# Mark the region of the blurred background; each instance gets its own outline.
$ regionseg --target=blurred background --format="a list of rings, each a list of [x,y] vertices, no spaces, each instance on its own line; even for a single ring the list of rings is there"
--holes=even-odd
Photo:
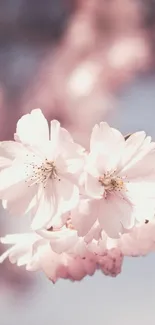
[[[87,147],[89,135],[94,124],[102,120],[106,120],[112,125],[119,128],[124,134],[143,129],[155,138],[155,0],[15,0],[0,0],[0,139],[4,140],[13,138],[16,122],[24,114],[39,106],[48,119],[56,118],[70,131],[75,139]],[[80,283],[72,283],[63,280],[54,285],[41,274],[31,274],[11,266],[8,262],[0,266],[0,325],[16,325],[19,321],[24,325],[60,325],[64,324],[73,325],[93,324],[120,325],[155,325],[155,255],[142,258],[126,259],[124,265],[122,274],[115,279],[108,278],[98,272],[93,278],[86,278]],[[27,231],[26,219],[19,220],[10,218],[1,208],[0,223],[0,236],[10,232]]]

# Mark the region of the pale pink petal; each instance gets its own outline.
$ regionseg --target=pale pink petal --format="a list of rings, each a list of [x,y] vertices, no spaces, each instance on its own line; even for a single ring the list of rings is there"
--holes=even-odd
[[[52,227],[56,229],[59,229],[63,227],[67,222],[67,221],[70,217],[70,213],[69,211],[60,215],[59,209],[58,212],[55,214],[46,227],[46,229],[50,229]]]
[[[130,163],[137,153],[138,150],[140,149],[144,142],[146,136],[145,132],[141,131],[142,132],[137,132],[131,135],[125,142],[125,147],[122,153],[122,156],[120,160],[119,167],[118,167],[120,171],[125,171],[125,168],[126,170],[128,164],[130,164]]]
[[[104,256],[98,257],[98,261],[99,267],[105,275],[111,276],[114,277],[118,275],[121,271],[123,259],[123,256],[120,250],[118,249],[113,249],[108,251],[107,251]]]
[[[155,166],[154,162],[155,156],[155,150],[153,150],[149,148],[148,150],[141,150],[141,153],[137,154],[138,155],[134,157],[136,158],[132,160],[130,164],[126,165],[128,166],[122,170],[119,174],[121,176],[126,176],[128,180],[128,181],[132,181],[137,180],[135,181],[141,180],[139,181],[147,179],[149,181],[154,181],[155,179]]]
[[[32,271],[32,272],[40,270],[40,260],[38,255],[36,252],[36,255],[35,253],[27,263],[26,266],[26,270],[28,271]]]
[[[23,266],[29,263],[29,261],[31,261],[32,256],[31,251],[27,251],[29,252],[25,252],[25,254],[24,254],[20,257],[18,259],[17,266]]]
[[[60,131],[61,129],[59,121],[55,120],[52,120],[50,124],[50,133],[51,147],[51,151],[54,155],[55,159],[56,158],[58,153],[60,149],[59,146],[60,148]]]
[[[60,127],[60,124],[58,125],[59,122],[55,121],[52,121],[51,127],[57,135],[57,140],[59,137],[59,146],[61,150],[65,156],[66,157],[71,158],[73,155],[78,154],[76,155],[83,154],[83,153],[85,149],[80,145],[79,144],[74,142],[72,137],[70,133],[64,128]],[[52,141],[52,137],[51,135],[51,139]]]
[[[101,237],[101,232],[102,230],[100,225],[98,221],[99,220],[97,220],[90,230],[85,236],[84,240],[88,243],[92,241],[94,239],[98,241],[99,241],[99,240]]]
[[[61,213],[64,213],[70,210],[75,207],[78,203],[79,199],[79,188],[66,178],[62,177],[60,181],[56,181],[55,183],[57,196],[58,203]]]
[[[72,158],[68,159],[64,159],[64,157],[60,155],[59,154],[55,161],[55,163],[59,172],[60,178],[64,176],[64,178],[66,173],[68,177],[73,175],[73,176],[80,172],[81,172],[82,168],[84,164],[83,158],[80,157],[76,158],[76,156],[72,155]]]
[[[73,225],[78,232],[79,236],[85,236],[94,224],[97,218],[97,214],[98,202],[96,202],[96,200],[85,199],[81,199],[76,209],[72,210],[71,213],[71,220]]]
[[[15,216],[21,216],[30,212],[34,207],[36,203],[36,197],[35,199],[36,193],[36,187],[34,186],[30,187],[27,192],[27,188],[24,188],[25,184],[26,183],[23,183],[23,187],[21,183],[21,191],[19,191],[19,186],[17,187],[18,193],[17,195],[16,190],[16,186],[14,186],[14,191],[12,191],[10,192],[11,196],[9,198],[7,195],[8,202],[7,200],[3,200],[2,203],[4,208],[9,210],[9,213]]]
[[[77,255],[81,257],[82,258],[87,257],[85,256],[90,257],[89,255],[90,255],[89,249],[84,240],[84,238],[80,237],[77,236],[78,239],[76,243],[73,248],[71,246],[70,249],[68,251],[69,254],[74,254],[74,256],[78,256]]]
[[[30,145],[37,145],[49,140],[49,130],[47,121],[42,113],[40,109],[33,109],[30,114],[25,115],[20,118],[17,124],[16,132],[16,136],[22,143]]]
[[[93,259],[92,259],[87,258],[83,259],[83,266],[85,270],[86,274],[90,275],[91,276],[94,274],[97,268],[97,266],[95,258]]]
[[[83,279],[86,275],[88,275],[92,276],[96,270],[97,267],[95,259],[94,260],[90,260],[86,258],[87,259],[82,259],[78,257],[77,258],[69,261],[68,264],[68,270],[69,276],[74,282],[74,280],[79,281]]]
[[[67,236],[65,235],[67,234],[61,235],[57,234],[57,238],[56,236],[51,236],[50,243],[51,247],[53,251],[59,254],[65,252],[69,251],[70,249],[73,250],[73,249],[76,244],[78,240],[77,233],[74,231],[68,231]]]
[[[83,266],[81,262],[81,260],[78,256],[77,258],[72,260],[68,263],[68,267],[67,267],[70,279],[78,281],[82,280],[82,279],[86,274],[86,273]]]
[[[41,230],[37,231],[38,234],[44,238],[50,241],[50,245],[53,251],[59,254],[63,252],[67,252],[69,249],[73,249],[74,245],[78,242],[79,238],[77,235],[77,232],[74,230],[72,230],[65,228],[64,229],[56,231]]]
[[[101,153],[100,151],[96,157],[95,167],[96,167],[98,171],[100,176],[104,175],[107,171],[110,172],[116,170],[118,162],[119,162],[119,158],[121,153],[121,150],[119,153],[118,148],[115,153],[114,149],[115,150],[114,148],[110,153]]]
[[[4,199],[12,199],[19,195],[18,194],[19,192],[20,196],[23,192],[23,195],[28,188],[28,186],[25,181],[26,181],[27,176],[26,173],[24,166],[15,164],[10,167],[6,168],[0,172],[0,197]]]
[[[0,154],[1,158],[5,158],[11,160],[9,161],[13,161],[16,158],[25,158],[27,153],[29,152],[27,148],[25,147],[20,143],[13,141],[4,141],[0,143]]]
[[[66,129],[61,127],[60,132],[60,137],[61,141],[65,142],[69,142],[73,143],[73,139],[71,135]]]
[[[130,203],[116,195],[108,195],[110,196],[106,198],[108,199],[104,199],[100,200],[100,208],[98,218],[99,218],[99,222],[101,226],[105,231],[108,235],[110,237],[115,238],[119,238],[120,234],[121,232],[122,234],[123,227],[128,229],[132,227],[134,222],[133,217],[133,209]]]
[[[97,151],[107,153],[113,153],[110,151],[114,150],[117,150],[123,147],[124,147],[124,142],[125,142],[124,138],[120,132],[118,130],[111,128],[110,127],[106,122],[102,122],[98,125],[94,125],[96,126],[94,127],[91,135],[90,146],[90,150],[93,151]]]
[[[100,152],[91,152],[86,158],[86,160],[85,169],[87,173],[97,178],[98,178],[102,175],[108,171],[106,170],[110,171],[112,166],[116,166],[116,160],[118,160],[119,159],[115,159],[115,155],[110,155],[106,153]]]
[[[6,251],[0,256],[0,264],[4,262],[9,256],[10,252],[11,253],[13,249],[12,247],[10,248]]]
[[[154,182],[150,182],[146,180],[143,181],[143,179],[142,177],[139,181],[139,183],[136,179],[135,181],[126,183],[125,186],[128,193],[128,196],[131,197],[131,200],[134,201],[146,199],[148,198],[153,199],[155,198],[155,184]]]
[[[0,158],[0,170],[6,168],[11,167],[12,163],[12,162],[9,158],[1,157]]]
[[[99,221],[100,224],[102,228],[107,234],[109,236],[113,238],[119,238],[120,234],[121,233],[123,229],[122,225],[120,221],[120,212],[119,214],[117,213],[116,215],[115,206],[113,206],[113,203],[109,202],[109,205],[107,202],[103,202],[105,203],[101,205],[98,217]]]
[[[82,157],[80,156],[84,155],[85,149],[81,146],[78,144],[74,142],[69,142],[65,141],[65,137],[62,141],[62,138],[59,142],[60,150],[65,158],[68,159],[72,159],[73,157],[75,158]]]
[[[127,256],[142,256],[147,254],[155,250],[155,223],[153,222],[149,222],[148,224],[144,224],[136,227],[129,233],[128,234],[124,234],[120,239],[118,243],[118,245],[123,254]]]
[[[50,140],[55,143],[58,143],[59,139],[59,134],[61,129],[60,124],[60,122],[56,120],[52,120],[50,124]]]
[[[111,128],[113,135],[115,139],[116,140],[114,140],[116,144],[118,144],[123,143],[123,147],[124,147],[125,141],[124,137],[120,131],[114,128]]]
[[[26,242],[24,243],[30,242],[30,243],[36,240],[37,237],[38,239],[38,235],[37,235],[34,233],[26,233],[22,234],[19,233],[15,234],[10,234],[0,238],[0,242],[6,244],[17,244],[22,242],[22,243]]]
[[[54,120],[51,123],[51,151],[55,160],[56,160],[57,164],[60,165],[60,171],[67,172],[75,173],[76,172],[83,166],[83,160],[82,158],[84,149],[79,145],[73,142],[73,140],[70,135],[68,131],[60,127],[60,123],[58,121]],[[62,169],[61,166],[62,162],[64,164],[65,161],[65,169]]]
[[[49,279],[54,283],[60,278],[68,278],[67,261],[67,257],[65,254],[61,254],[59,255],[53,252],[50,246],[51,245],[46,245],[39,249],[39,253],[40,267]]]
[[[37,236],[34,234],[29,233],[31,234],[16,234],[8,235],[2,238],[1,237],[1,242],[5,244],[12,244],[14,245],[5,252],[5,253],[0,256],[0,263],[1,263],[8,257],[11,263],[13,264],[17,263],[19,265],[23,265],[27,263],[31,256],[32,255],[31,248],[33,244],[37,239]]]
[[[98,168],[100,175],[108,171],[114,171],[119,163],[121,155],[125,145],[125,140],[122,134],[117,130],[109,127],[108,123],[101,122],[100,125],[96,125],[93,130],[92,133],[91,137],[90,146],[91,153],[89,158],[89,162],[92,155],[92,157],[96,157],[95,167]]]
[[[154,219],[155,211],[155,201],[154,197],[152,198],[148,197],[144,195],[144,196],[133,195],[131,196],[130,197],[130,201],[132,202],[133,206],[133,216],[135,219],[135,221],[137,221],[144,224],[146,219],[150,221],[151,221]],[[128,193],[128,198],[129,196],[129,191]]]
[[[91,176],[93,175],[87,174],[86,178],[85,187],[87,195],[91,196],[90,197],[98,199],[102,197],[104,193],[104,187],[102,186],[101,185],[98,179],[98,178]]]
[[[56,193],[52,188],[50,184],[48,185],[48,189],[44,190],[41,186],[38,195],[38,201],[36,204],[33,215],[34,215],[31,225],[31,227],[33,230],[37,230],[43,228],[47,226],[49,222],[52,218],[57,212],[58,208],[58,205]],[[51,192],[48,190],[51,189]]]
[[[78,159],[72,158],[74,159],[67,159],[67,165],[66,172],[71,173],[69,174],[74,174],[74,175],[82,171],[82,169],[84,165],[84,161],[83,159],[79,157]]]

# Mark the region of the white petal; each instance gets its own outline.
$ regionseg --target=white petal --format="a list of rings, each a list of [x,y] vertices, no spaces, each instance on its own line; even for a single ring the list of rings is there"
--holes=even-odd
[[[60,132],[60,125],[59,121],[55,120],[52,120],[50,124],[50,134],[51,146],[51,150],[54,154],[55,152],[55,156],[56,158],[58,151],[59,153],[59,148]]]
[[[150,221],[154,220],[155,210],[155,199],[151,199],[143,198],[145,199],[140,199],[134,202],[135,203],[134,214],[136,220],[141,223],[144,224],[146,219]]]
[[[56,182],[56,189],[59,207],[61,211],[61,213],[64,213],[70,210],[75,207],[78,203],[79,199],[79,190],[77,186],[72,183],[72,182],[65,178],[61,178],[61,180]]]
[[[3,238],[1,238],[1,242],[5,244],[12,244],[13,246],[6,251],[0,258],[0,262],[1,264],[4,260],[4,259],[8,257],[11,263],[14,264],[16,263],[19,266],[26,265],[26,269],[32,270],[36,270],[39,269],[38,253],[36,257],[35,251],[35,247],[42,247],[43,241],[47,242],[38,235],[34,233],[25,233],[23,234],[14,234],[8,235]]]
[[[94,223],[94,224],[90,230],[85,236],[85,239],[84,237],[85,242],[89,243],[93,241],[94,238],[96,241],[100,241],[99,240],[101,237],[101,228],[99,223],[98,220]],[[98,211],[96,208],[96,219],[98,215],[97,211]]]
[[[31,251],[29,251],[27,252],[20,257],[19,257],[17,262],[17,266],[20,266],[18,267],[26,265],[31,259],[32,258],[32,254]]]
[[[27,114],[21,117],[18,122],[17,125],[16,131],[16,135],[21,142],[25,144],[32,145],[39,145],[49,140],[49,130],[47,121],[42,113],[40,109],[33,109],[30,114]]]
[[[97,165],[98,161],[99,154],[97,152],[97,154],[92,152],[85,157],[85,162],[84,171],[89,174],[97,178],[97,177],[101,176],[101,175],[103,171],[103,165],[102,167],[102,171],[98,170],[98,167],[101,167]],[[104,171],[105,173],[105,170]]]
[[[128,196],[130,197],[133,202],[139,200],[143,200],[148,198],[153,199],[155,198],[155,183],[153,182],[148,182],[142,179],[140,180],[142,181],[136,181],[136,180],[132,182],[126,183],[125,185],[128,192]]]
[[[117,169],[117,167],[119,160],[120,155],[119,154],[118,149],[116,153],[113,148],[113,150],[108,154],[108,153],[99,152],[96,156],[95,167],[97,168],[99,175],[100,176],[107,172],[112,172]]]
[[[57,142],[59,138],[60,126],[60,122],[56,120],[52,120],[50,124],[50,140],[56,142]]]
[[[73,140],[71,136],[67,130],[63,128],[61,128],[59,121],[55,120],[52,120],[51,123],[50,129],[51,151],[54,158],[55,159],[57,159],[57,156],[61,154],[65,159],[70,158],[70,159],[77,158],[75,157],[75,153],[76,155],[78,159],[78,153],[81,153],[81,146],[80,146],[73,142]]]
[[[99,216],[98,216],[100,224],[105,231],[108,235],[110,237],[115,238],[119,238],[120,234],[123,230],[123,227],[128,229],[129,228],[133,226],[133,218],[132,213],[133,215],[133,209],[131,205],[125,200],[124,200],[116,195],[109,195],[106,199],[100,200],[100,205]]]
[[[18,191],[18,194],[16,191],[16,186],[15,186],[14,190],[14,194],[13,196],[13,191],[7,202],[7,200],[3,200],[2,203],[4,208],[8,210],[9,210],[10,213],[15,216],[21,216],[28,213],[29,212],[33,209],[35,204],[36,204],[35,193],[36,195],[36,187],[34,186],[26,189],[23,187],[22,186],[22,191]],[[17,189],[19,190],[19,185]],[[25,184],[24,185],[25,187]]]
[[[103,142],[109,140],[109,137],[111,140],[111,136],[112,134],[111,129],[107,123],[103,122],[102,122],[98,125],[96,124],[93,129],[92,132],[90,142],[90,151],[92,151],[96,150],[98,144],[100,147],[102,143],[103,145]]]
[[[57,234],[57,239],[56,237],[52,237],[50,240],[50,243],[52,250],[59,254],[65,252],[66,252],[71,249],[75,246],[78,240],[78,237],[76,232],[72,231],[68,231],[67,235],[63,236],[63,234],[59,236]]]
[[[3,263],[9,256],[9,255],[12,251],[12,247],[10,248],[6,251],[0,256],[0,263]]]
[[[95,125],[95,126],[93,129],[90,142],[90,150],[93,151],[98,151],[106,153],[113,153],[110,151],[114,150],[118,151],[118,148],[121,148],[123,144],[123,147],[125,142],[123,135],[117,130],[110,127],[107,123],[103,122],[102,121],[99,125]]]
[[[40,270],[40,261],[39,256],[37,253],[35,254],[30,258],[32,259],[28,261],[26,266],[26,270],[29,271],[35,271]]]
[[[43,249],[39,249],[40,268],[44,271],[46,275],[51,281],[55,283],[58,278],[63,277],[67,278],[68,275],[68,271],[66,265],[65,265],[66,263],[64,255],[58,254],[52,251],[52,250],[49,244],[45,246],[41,248]]]
[[[31,228],[34,230],[37,230],[46,227],[46,226],[55,214],[56,214],[58,206],[57,203],[57,198],[54,189],[52,189],[51,184],[48,184],[48,188],[42,189],[40,187],[40,192],[38,195],[38,201],[35,208],[34,213],[35,215],[31,224]]]
[[[127,139],[125,143],[125,147],[122,153],[122,156],[118,167],[120,171],[121,171],[126,168],[129,163],[130,163],[137,153],[138,150],[140,149],[144,142],[146,136],[145,132],[141,131],[142,132],[137,132],[133,134]]]
[[[13,141],[4,141],[0,143],[0,155],[3,159],[5,158],[11,161],[15,159],[15,158],[19,158],[26,157],[27,152],[28,154],[28,149],[25,147],[20,143]]]
[[[155,150],[152,150],[149,148],[150,146],[148,148],[148,150],[142,150],[139,152],[137,154],[133,160],[120,172],[120,176],[122,176],[126,175],[128,180],[134,180],[138,181],[138,179],[143,180],[154,181],[155,179],[155,166],[154,162],[155,158]]]
[[[94,224],[97,218],[98,201],[94,200],[86,199],[81,199],[79,203],[77,208],[71,211],[71,220],[73,225],[78,232],[78,235],[81,236],[85,236]]]
[[[10,167],[12,163],[13,162],[9,159],[4,157],[0,157],[0,170],[4,168]]]
[[[1,243],[6,244],[14,244],[30,241],[36,238],[36,235],[35,234],[27,233],[22,234],[18,233],[16,234],[10,234],[0,238]]]
[[[18,193],[21,195],[25,193],[28,189],[28,185],[25,182],[27,176],[24,167],[21,165],[17,165],[17,164],[10,167],[6,168],[0,172],[0,197],[4,199],[11,199],[16,197],[17,195],[18,197]]]
[[[97,199],[102,197],[104,193],[104,188],[100,183],[98,180],[98,178],[91,176],[93,175],[87,174],[86,178],[85,187],[87,195],[88,195],[93,198],[97,198]]]
[[[77,159],[73,158],[74,159],[68,159],[67,161],[67,165],[66,172],[73,174],[75,174],[79,173],[82,169],[82,168],[84,165],[84,160],[81,158]]]
[[[61,127],[60,134],[62,140],[64,141],[73,143],[73,139],[71,135],[66,129]]]
[[[112,128],[106,123],[101,122],[100,125],[96,125],[93,130],[92,132],[90,144],[91,155],[89,156],[93,155],[96,156],[96,164],[95,166],[99,168],[97,169],[103,172],[101,173],[108,171],[113,171],[118,168],[117,167],[120,160],[121,155],[125,145],[125,141],[123,135],[117,130]]]

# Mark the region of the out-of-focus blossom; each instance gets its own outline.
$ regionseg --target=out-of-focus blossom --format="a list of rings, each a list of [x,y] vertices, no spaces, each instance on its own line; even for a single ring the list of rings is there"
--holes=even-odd
[[[31,232],[30,234],[22,234],[8,235],[1,239],[1,243],[14,245],[9,249],[1,256],[0,260],[1,264],[8,256],[11,263],[15,263],[19,266],[25,265],[28,271],[33,271],[42,270],[51,281],[55,282],[59,278],[65,278],[69,279],[73,281],[78,281],[87,275],[93,275],[97,269],[101,269],[103,273],[107,275],[115,276],[121,271],[122,259],[122,255],[117,249],[113,249],[109,252],[107,251],[101,256],[94,254],[85,248],[85,254],[83,257],[79,252],[75,250],[74,253],[64,252],[59,254],[53,251],[51,241]]]
[[[0,146],[1,154],[1,161],[0,168],[2,169],[0,175],[0,197],[4,200],[4,204],[12,213],[23,214],[31,211],[33,218],[35,214],[32,224],[32,228],[39,228],[47,225],[54,216],[59,215],[72,209],[78,203],[79,195],[79,190],[76,184],[76,176],[82,166],[83,162],[82,148],[78,145],[74,143],[69,133],[64,129],[60,127],[60,123],[53,120],[51,123],[50,136],[47,122],[39,109],[31,111],[33,113],[23,116],[18,122],[15,137],[18,141],[3,142]]]
[[[117,244],[121,251],[122,251],[123,255],[130,256],[143,256],[150,253],[155,251],[155,220],[149,222],[146,219],[146,223],[142,225],[137,225],[139,226],[135,227],[131,233],[125,234],[119,239]]]
[[[97,259],[98,263],[100,267],[100,270],[106,275],[114,277],[118,275],[121,272],[123,259],[123,255],[121,251],[117,248],[112,248],[114,249],[108,250],[106,251],[103,256],[101,255],[100,257],[98,254]]]
[[[31,233],[8,235],[0,239],[2,243],[11,246],[0,258],[0,263],[9,258],[10,262],[20,267],[25,265],[27,271],[43,271],[45,274],[51,281],[55,282],[60,278],[69,279],[73,281],[79,281],[85,276],[94,274],[96,270],[101,270],[106,275],[113,276],[117,276],[121,271],[124,256],[138,256],[145,255],[155,250],[155,221],[136,226],[132,229],[130,233],[124,234],[123,233],[119,239],[111,239],[103,231],[101,240],[94,240],[89,243],[84,242],[83,238],[78,237],[76,231],[71,229],[67,229],[47,231],[39,231],[41,234]]]
[[[102,237],[98,242],[98,250],[101,256],[105,251],[105,247],[106,245],[108,251],[112,251],[112,249],[117,249],[124,256],[136,257],[140,256],[144,256],[150,253],[155,251],[155,217],[150,223],[147,219],[144,223],[138,224],[134,227],[132,228],[130,232],[122,234],[119,239],[114,239],[110,238],[106,235],[104,231],[102,232],[101,237]]]

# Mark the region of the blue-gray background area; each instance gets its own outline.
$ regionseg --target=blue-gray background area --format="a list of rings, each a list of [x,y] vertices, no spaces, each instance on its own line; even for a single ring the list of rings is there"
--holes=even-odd
[[[116,278],[107,277],[98,272],[92,277],[88,277],[79,283],[73,283],[64,280],[60,280],[54,285],[46,279],[44,275],[38,273],[36,284],[21,297],[8,295],[7,291],[3,293],[0,299],[0,325],[14,325],[18,324],[27,325],[79,325],[87,324],[92,325],[96,324],[101,325],[132,325],[155,325],[155,255],[152,254],[146,257],[136,258],[125,258],[122,273]],[[124,133],[131,132],[137,130],[146,130],[155,140],[155,77],[151,76],[136,81],[119,96],[118,105],[118,110],[110,121],[113,126],[117,127]]]

